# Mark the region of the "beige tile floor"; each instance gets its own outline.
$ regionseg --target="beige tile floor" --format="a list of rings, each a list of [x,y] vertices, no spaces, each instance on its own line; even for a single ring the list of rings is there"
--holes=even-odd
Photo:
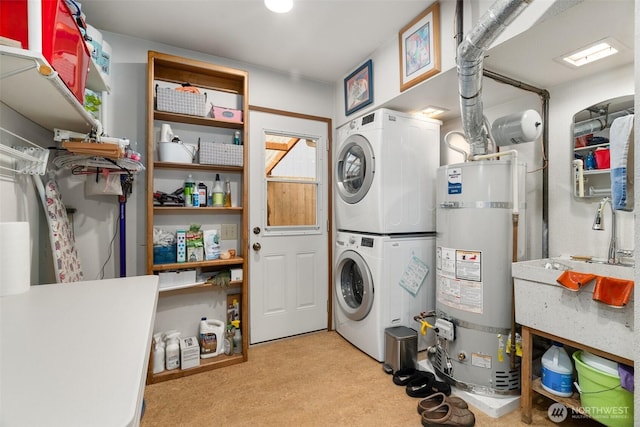
[[[362,352],[334,332],[324,331],[258,345],[249,348],[249,362],[166,382],[147,386],[145,392],[146,411],[142,421],[142,427],[161,426],[421,426],[421,421],[416,409],[419,399],[408,396],[403,387],[395,386],[390,375],[384,373],[379,363]],[[552,402],[538,395],[534,403],[532,426],[579,425],[601,425],[591,420],[570,418],[559,424],[550,421],[546,411]],[[526,426],[520,420],[520,411],[516,410],[497,419],[489,417],[476,408],[470,407],[476,417],[476,426]]]

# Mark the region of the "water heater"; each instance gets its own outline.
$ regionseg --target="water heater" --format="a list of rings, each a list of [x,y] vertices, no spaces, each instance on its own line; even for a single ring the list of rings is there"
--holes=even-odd
[[[507,347],[511,326],[512,285],[511,268],[513,257],[513,181],[512,160],[481,160],[439,167],[437,175],[436,254],[436,315],[437,341],[429,356],[436,371],[449,382],[464,390],[486,395],[503,394],[519,394],[520,384],[519,362],[512,370]],[[517,177],[519,217],[518,230],[524,230],[525,164],[517,164]],[[518,231],[518,260],[525,256],[524,232]]]

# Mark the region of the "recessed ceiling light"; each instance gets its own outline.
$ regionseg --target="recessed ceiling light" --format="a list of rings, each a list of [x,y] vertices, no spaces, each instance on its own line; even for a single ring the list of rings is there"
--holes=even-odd
[[[449,110],[445,108],[441,107],[432,106],[429,106],[420,111],[422,115],[433,118]]]
[[[613,39],[609,38],[604,40],[599,41],[577,50],[561,56],[562,61],[575,67],[579,67],[617,53],[620,49],[620,44]]]
[[[293,0],[264,0],[265,6],[273,12],[278,13],[287,13],[292,9],[293,5]]]

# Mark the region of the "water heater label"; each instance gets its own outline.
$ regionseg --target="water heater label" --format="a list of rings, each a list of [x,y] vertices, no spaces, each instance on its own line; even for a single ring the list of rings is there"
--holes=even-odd
[[[448,178],[447,180],[448,184],[448,194],[462,194],[462,168],[451,168],[447,170]]]
[[[438,302],[461,311],[482,314],[483,308],[482,255],[481,251],[464,250],[442,247],[436,247],[436,297]]]

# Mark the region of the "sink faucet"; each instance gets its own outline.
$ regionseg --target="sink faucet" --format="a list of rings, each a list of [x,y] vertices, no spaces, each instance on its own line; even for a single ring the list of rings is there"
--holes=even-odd
[[[605,229],[604,224],[604,206],[608,203],[612,214],[611,229],[611,235],[608,253],[608,264],[618,264],[619,261],[617,253],[616,230],[616,218],[615,209],[613,208],[611,199],[609,196],[602,198],[598,205],[592,229],[601,231]]]

